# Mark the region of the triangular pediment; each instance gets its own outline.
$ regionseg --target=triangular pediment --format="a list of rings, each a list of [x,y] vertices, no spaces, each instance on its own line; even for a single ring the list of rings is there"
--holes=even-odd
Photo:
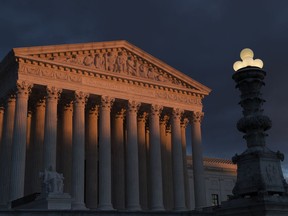
[[[207,87],[161,61],[140,49],[125,41],[114,41],[112,42],[103,42],[79,44],[49,46],[22,48],[17,48],[13,49],[15,56],[38,61],[41,61],[46,64],[60,65],[62,67],[70,67],[79,69],[92,71],[96,73],[111,74],[114,76],[128,77],[148,82],[155,83],[166,86],[172,86],[184,90],[194,91],[203,95],[208,95],[211,90]]]

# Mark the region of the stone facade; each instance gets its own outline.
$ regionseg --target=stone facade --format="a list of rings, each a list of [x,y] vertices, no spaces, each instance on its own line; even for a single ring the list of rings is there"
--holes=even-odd
[[[209,207],[213,206],[215,207],[219,205],[220,206],[222,202],[227,201],[232,195],[232,191],[234,187],[236,181],[237,175],[237,165],[233,164],[231,160],[215,158],[210,158],[204,157],[204,173],[206,190],[205,195],[206,193],[206,201],[205,206]],[[191,209],[195,209],[195,200],[193,170],[193,164],[191,156],[187,156],[187,166],[189,185],[188,185],[190,193],[186,195],[187,197],[187,206]]]
[[[170,209],[182,211],[192,208],[200,209],[207,205],[201,138],[201,121],[203,117],[202,99],[209,94],[210,89],[125,41],[20,48],[13,49],[3,60],[0,65],[0,94],[1,102],[0,115],[1,149],[0,204],[5,207],[12,201],[42,190],[38,174],[48,168],[64,174],[64,191],[72,195],[72,209],[97,208],[101,210],[124,209],[132,211],[145,210],[166,210]],[[187,192],[189,184],[185,161],[186,133],[192,133],[193,171],[195,206],[190,208]],[[191,125],[191,132],[186,129],[187,123]]]

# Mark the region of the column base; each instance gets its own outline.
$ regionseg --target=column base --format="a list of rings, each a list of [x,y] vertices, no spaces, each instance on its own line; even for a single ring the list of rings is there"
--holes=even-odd
[[[135,205],[133,206],[127,206],[127,209],[125,210],[130,211],[141,211],[142,210],[140,206],[141,205]]]
[[[98,208],[96,208],[102,211],[111,211],[115,210],[112,205],[113,204],[99,204]]]
[[[71,208],[73,210],[87,210],[86,205],[85,207],[85,203],[72,203]]]
[[[165,211],[164,206],[152,206],[151,209],[153,211]]]
[[[195,209],[193,210],[198,211],[203,211],[203,208],[205,207],[195,207]]]
[[[173,211],[187,211],[189,210],[185,207],[175,207],[174,206]]]

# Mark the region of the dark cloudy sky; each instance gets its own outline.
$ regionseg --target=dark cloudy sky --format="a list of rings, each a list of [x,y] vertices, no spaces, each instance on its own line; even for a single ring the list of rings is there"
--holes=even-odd
[[[143,1],[131,0],[69,0],[65,1],[57,0],[0,0],[0,60],[4,57],[11,48],[39,45],[91,42],[117,40],[126,40],[188,75],[212,89],[212,93],[204,101],[203,144],[205,156],[230,158],[236,153],[241,153],[246,147],[241,133],[237,131],[235,126],[237,121],[241,116],[241,108],[237,105],[239,100],[239,92],[235,88],[235,84],[231,77],[233,73],[232,65],[239,57],[239,52],[246,47],[253,48],[256,58],[261,58],[264,62],[264,68],[267,72],[266,83],[264,94],[266,100],[265,113],[272,119],[273,125],[267,140],[268,146],[273,150],[281,150],[287,158],[284,163],[288,165],[288,24],[288,0],[282,0],[175,0],[147,0]]]

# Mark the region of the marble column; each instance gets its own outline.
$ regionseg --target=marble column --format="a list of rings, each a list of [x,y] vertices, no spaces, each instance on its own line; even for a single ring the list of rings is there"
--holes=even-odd
[[[166,147],[166,126],[169,119],[169,115],[165,115],[160,118],[160,135],[161,149],[161,153],[162,171],[162,176],[165,178],[162,178],[163,190],[163,198],[164,208],[167,210],[171,210],[172,207],[171,206],[169,202],[169,183],[167,177],[167,173],[169,168],[171,169],[173,167],[169,167],[167,162],[168,153],[169,154],[171,154]]]
[[[47,91],[46,104],[45,122],[44,143],[44,150],[43,163],[44,169],[50,169],[50,168],[55,171],[56,169],[56,160],[57,148],[56,150],[57,142],[57,108],[58,100],[60,96],[61,90],[55,87],[47,86],[46,91]]]
[[[24,196],[24,189],[25,171],[26,149],[26,138],[27,122],[28,100],[29,94],[33,85],[25,81],[19,82],[18,80],[17,85],[16,107],[15,110],[15,118],[13,138],[12,151],[12,164],[11,168],[10,189],[10,201],[20,198]]]
[[[31,132],[32,120],[32,112],[31,108],[32,107],[28,108],[27,121],[26,140],[26,153],[25,172],[25,179],[24,194],[25,196],[31,194],[32,192],[32,188],[31,184],[32,176],[31,174],[32,170],[32,149],[33,141],[31,140],[32,134],[31,136],[32,130]]]
[[[140,103],[136,101],[128,101],[126,126],[127,124],[127,136],[126,159],[126,206],[128,210],[140,210],[139,191],[139,172],[138,147],[137,124],[137,113],[140,106]]]
[[[193,170],[194,182],[195,206],[195,210],[199,210],[206,206],[206,190],[204,174],[203,155],[202,149],[201,130],[201,121],[203,117],[203,113],[201,112],[192,112],[191,121],[190,119],[191,124],[191,128],[192,148]]]
[[[86,209],[84,201],[84,188],[85,180],[84,182],[85,174],[84,172],[85,168],[85,106],[87,99],[89,95],[81,91],[75,91],[75,97],[73,111],[73,124],[72,159],[72,200],[73,198],[72,205],[72,209]]]
[[[27,151],[30,151],[31,149],[32,140],[31,139],[31,132],[32,116],[32,112],[33,111],[29,110],[27,116],[27,124],[26,139],[26,147]]]
[[[35,113],[33,117],[34,119],[34,126],[33,131],[34,129],[32,148],[32,161],[31,180],[30,185],[31,183],[31,190],[34,192],[41,192],[41,182],[39,178],[39,173],[43,171],[43,151],[44,137],[45,115],[45,98],[41,98],[36,101],[35,108]]]
[[[151,209],[151,199],[150,201],[151,193],[151,186],[150,169],[150,142],[149,137],[150,139],[149,121],[149,114],[148,114],[145,126],[145,140],[146,154],[146,158],[147,164],[146,162],[147,172],[147,205],[148,209]]]
[[[183,113],[183,110],[177,109],[179,108],[174,108],[172,114],[172,123],[171,121],[172,129],[172,162],[173,178],[173,182],[174,204],[174,210],[180,210],[178,211],[184,210],[186,209],[185,202],[184,178],[183,157],[182,150],[181,135],[180,120]]]
[[[3,130],[4,124],[3,126],[4,118],[4,113],[5,109],[3,103],[2,105],[2,100],[0,100],[0,151],[1,151],[2,139],[3,134]],[[0,162],[1,164],[1,159]],[[1,155],[1,152],[0,153]]]
[[[172,160],[172,148],[171,129],[171,124],[168,122],[167,121],[166,128],[166,134],[165,147],[167,151],[166,160],[167,171],[166,174],[165,178],[167,185],[167,190],[168,188],[167,195],[167,204],[169,207],[169,209],[173,209],[174,207],[174,202],[173,183],[173,179]]]
[[[114,99],[107,96],[101,96],[101,103],[99,121],[99,204],[98,208],[102,210],[113,210],[112,204],[111,193],[111,134],[110,115],[111,109]]]
[[[16,100],[16,95],[13,93],[7,97],[6,103],[4,119],[3,132],[2,142],[0,152],[0,161],[1,159],[0,168],[1,172],[0,181],[0,205],[3,206],[7,206],[7,203],[9,200],[10,175],[11,171],[11,165],[12,143],[13,139],[14,121],[15,114]]]
[[[0,150],[1,148],[2,143],[3,129],[4,115],[4,109],[5,111],[4,106],[4,105],[0,103]]]
[[[94,103],[91,102],[88,107],[87,114],[88,112],[88,121],[87,134],[86,157],[86,206],[91,209],[93,209],[97,208],[98,200],[98,124],[99,106]]]
[[[145,128],[146,120],[148,115],[146,112],[142,112],[142,113],[138,115],[137,127],[138,141],[138,145],[139,155],[138,153],[139,161],[139,183],[140,189],[139,187],[140,199],[140,205],[143,210],[147,210],[148,208],[148,196],[147,177],[148,173],[147,172],[147,156],[145,138]]]
[[[159,116],[163,108],[162,106],[153,104],[152,106],[151,104],[150,123],[149,121],[150,136],[149,141],[150,139],[150,179],[151,191],[150,189],[151,195],[150,199],[151,203],[151,210],[164,210],[163,201],[162,175],[161,158],[160,134],[159,120]]]
[[[73,103],[72,98],[63,98],[62,111],[62,118],[61,139],[61,159],[60,157],[61,163],[61,171],[59,172],[62,172],[64,177],[64,191],[70,194],[71,194],[72,190],[71,186],[72,176],[72,143],[73,137],[72,139],[73,133]]]
[[[112,147],[111,151],[112,157],[112,202],[115,209],[121,210],[125,209],[125,156],[124,133],[124,119],[126,110],[120,106],[113,107],[113,116],[111,128],[112,132],[112,144],[111,142]]]
[[[187,167],[187,162],[186,145],[187,147],[186,138],[186,128],[189,122],[187,118],[183,118],[181,122],[181,136],[182,150],[183,158],[184,176],[185,194],[185,200],[187,209],[191,210],[190,197],[190,192],[189,179]]]

